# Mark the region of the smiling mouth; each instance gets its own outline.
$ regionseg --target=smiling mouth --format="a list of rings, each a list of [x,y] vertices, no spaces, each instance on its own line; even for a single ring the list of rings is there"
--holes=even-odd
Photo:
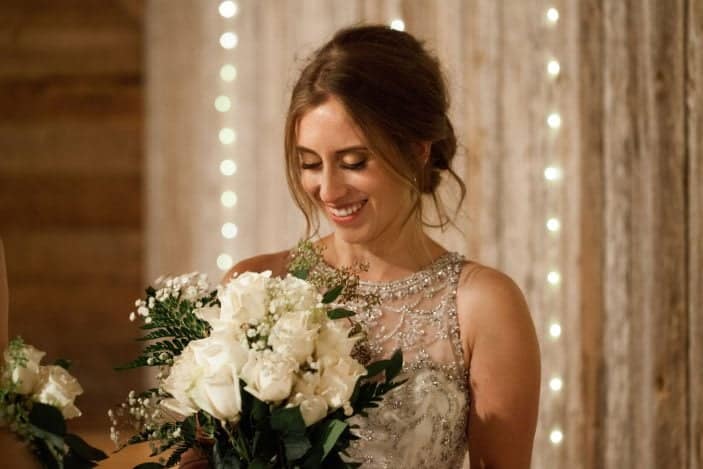
[[[329,212],[336,217],[347,217],[352,215],[359,211],[365,204],[366,200],[359,202],[352,205],[347,206],[343,208],[336,208],[328,207]]]

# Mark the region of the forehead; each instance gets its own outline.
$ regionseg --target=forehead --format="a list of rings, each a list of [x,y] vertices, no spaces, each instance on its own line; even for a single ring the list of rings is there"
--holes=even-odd
[[[365,144],[365,139],[362,132],[345,109],[344,105],[336,98],[332,97],[321,104],[307,111],[300,120],[298,128],[297,144],[309,148],[323,151],[328,148]]]

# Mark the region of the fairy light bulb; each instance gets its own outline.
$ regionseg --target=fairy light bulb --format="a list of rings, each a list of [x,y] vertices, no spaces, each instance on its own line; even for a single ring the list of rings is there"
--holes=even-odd
[[[559,219],[553,217],[547,220],[546,225],[547,230],[551,232],[558,232],[560,229],[561,225]]]
[[[221,229],[221,233],[223,237],[228,239],[232,239],[236,237],[238,233],[238,228],[236,224],[229,222],[227,222],[223,224]]]
[[[239,9],[237,4],[234,1],[228,0],[220,3],[218,10],[220,15],[225,18],[231,18],[237,15]]]
[[[551,24],[556,24],[558,21],[560,16],[559,12],[556,8],[552,7],[551,7],[549,8],[548,8],[545,14],[546,20]]]
[[[403,20],[401,19],[393,19],[390,24],[390,28],[394,30],[401,31],[405,31],[405,24]]]
[[[220,37],[219,41],[221,46],[225,49],[232,49],[236,47],[238,43],[238,36],[233,32],[224,32]]]
[[[224,159],[220,164],[220,172],[225,176],[231,176],[235,174],[237,170],[236,162],[230,159]]]
[[[229,254],[223,253],[217,257],[217,262],[216,260],[217,265],[220,270],[225,271],[231,268],[233,264],[233,262],[232,258]]]
[[[555,445],[560,445],[563,440],[563,436],[564,436],[561,430],[559,429],[555,429],[550,432],[550,441]]]
[[[549,384],[550,389],[555,392],[561,391],[563,387],[563,380],[559,377],[554,377],[550,379]]]
[[[560,324],[556,323],[552,323],[549,328],[549,333],[552,338],[556,339],[560,337],[562,332],[562,329]]]
[[[229,97],[221,95],[215,99],[214,104],[215,109],[219,112],[228,112],[231,108],[231,101]]]
[[[230,190],[225,190],[221,195],[220,199],[223,206],[227,208],[230,208],[235,206],[237,202],[237,197],[236,193]]]
[[[227,145],[232,144],[236,139],[236,133],[233,129],[225,127],[220,130],[218,135],[219,139],[222,144]]]
[[[235,66],[231,64],[224,64],[220,69],[219,75],[222,80],[226,82],[230,82],[236,79],[237,75],[237,70]]]
[[[560,68],[560,64],[557,60],[551,59],[547,64],[547,71],[550,76],[555,77],[559,75],[561,67]]]
[[[547,280],[550,284],[555,286],[559,284],[561,281],[561,275],[556,271],[550,271],[547,276]]]
[[[560,114],[555,112],[550,114],[547,119],[547,123],[549,127],[553,129],[557,129],[561,127],[562,121]]]
[[[550,166],[544,169],[544,176],[546,180],[551,181],[555,181],[561,178],[562,174],[561,170],[557,167],[553,166]]]

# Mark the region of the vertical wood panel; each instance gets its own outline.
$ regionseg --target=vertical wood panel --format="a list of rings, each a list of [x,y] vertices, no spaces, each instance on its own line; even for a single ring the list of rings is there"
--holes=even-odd
[[[580,29],[579,33],[580,43],[578,75],[581,83],[579,94],[581,168],[580,173],[580,204],[581,216],[578,227],[580,233],[579,252],[580,325],[582,346],[580,360],[582,368],[580,383],[583,395],[583,407],[584,430],[581,436],[583,450],[581,460],[584,468],[603,467],[603,454],[604,408],[603,377],[604,371],[603,340],[604,318],[604,258],[605,240],[604,235],[604,159],[603,122],[604,118],[603,81],[603,0],[580,1],[577,11]]]
[[[686,15],[686,79],[687,147],[688,223],[688,309],[689,331],[688,337],[689,385],[688,393],[689,411],[688,433],[690,469],[703,469],[703,275],[702,271],[703,267],[703,1],[688,0]]]
[[[629,203],[631,190],[631,140],[630,115],[627,105],[629,69],[623,65],[628,61],[626,44],[627,22],[627,8],[623,2],[604,0],[604,57],[603,64],[605,72],[604,107],[604,156],[605,182],[604,186],[606,239],[605,247],[604,294],[605,311],[603,349],[605,364],[602,390],[605,402],[600,447],[604,468],[634,467],[632,457],[632,439],[628,438],[631,422],[629,384],[631,379],[630,362],[631,321],[632,315],[629,292],[630,286],[631,241],[630,236],[631,216]]]

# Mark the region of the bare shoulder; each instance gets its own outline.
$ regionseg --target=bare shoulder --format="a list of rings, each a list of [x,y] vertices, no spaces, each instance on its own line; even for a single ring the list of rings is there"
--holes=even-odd
[[[480,336],[490,335],[499,331],[512,331],[518,335],[524,335],[528,341],[535,335],[532,319],[524,296],[521,290],[512,278],[497,269],[473,262],[469,262],[462,271],[457,288],[457,310],[464,344],[469,358]]]
[[[274,276],[281,276],[285,275],[289,258],[290,251],[287,250],[278,252],[259,255],[242,260],[233,266],[224,276],[223,282],[227,281],[237,274],[245,272],[258,272],[271,271]]]

